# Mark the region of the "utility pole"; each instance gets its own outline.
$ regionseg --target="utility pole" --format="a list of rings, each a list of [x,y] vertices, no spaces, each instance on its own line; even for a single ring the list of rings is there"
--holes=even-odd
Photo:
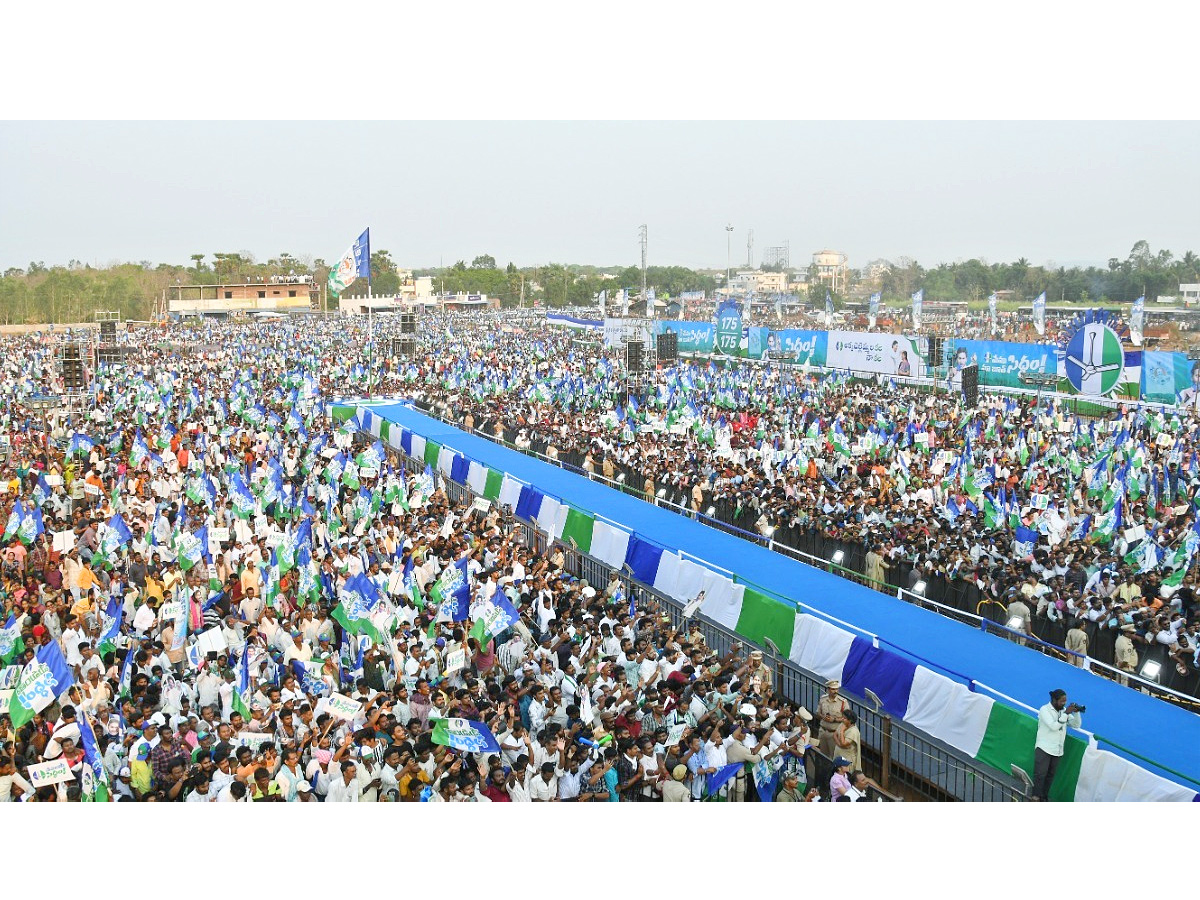
[[[754,230],[749,228],[747,236],[747,269],[754,269],[753,260]]]
[[[647,270],[648,248],[648,225],[642,224],[639,229],[641,248],[641,295],[644,305],[647,300]],[[647,306],[647,314],[649,314],[649,309]]]
[[[725,284],[727,297],[731,297],[731,237],[733,230],[733,226],[728,223],[725,229],[727,234],[727,275]]]

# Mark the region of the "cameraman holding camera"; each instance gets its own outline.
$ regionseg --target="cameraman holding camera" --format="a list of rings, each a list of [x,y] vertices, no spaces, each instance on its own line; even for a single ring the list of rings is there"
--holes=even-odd
[[[1038,726],[1035,747],[1035,768],[1032,800],[1048,802],[1050,790],[1059,764],[1063,754],[1068,727],[1079,728],[1081,724],[1081,713],[1087,711],[1085,707],[1073,703],[1068,706],[1066,691],[1059,689],[1050,692],[1050,702],[1042,706],[1038,714]]]

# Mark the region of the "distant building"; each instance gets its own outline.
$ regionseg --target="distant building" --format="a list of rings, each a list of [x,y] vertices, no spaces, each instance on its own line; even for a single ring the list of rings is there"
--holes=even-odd
[[[833,293],[844,293],[846,289],[848,270],[848,256],[840,251],[822,250],[813,254],[812,258],[818,280],[827,284]]]
[[[1200,283],[1193,283],[1189,284],[1179,284],[1180,300],[1186,305],[1194,305],[1200,302]]]
[[[311,275],[281,275],[265,277],[257,281],[195,285],[176,285],[168,290],[168,313],[179,315],[225,315],[266,311],[285,312],[316,310],[321,308],[322,291]]]
[[[757,292],[761,294],[773,294],[786,292],[788,288],[788,276],[786,272],[759,272],[757,275]]]
[[[397,268],[397,273],[400,279],[400,289],[397,295],[403,300],[424,300],[433,297],[433,277],[429,276],[414,277],[412,270]]]
[[[756,270],[740,270],[731,276],[730,283],[730,288],[733,294],[772,294],[788,292],[788,274],[784,272],[764,272]]]

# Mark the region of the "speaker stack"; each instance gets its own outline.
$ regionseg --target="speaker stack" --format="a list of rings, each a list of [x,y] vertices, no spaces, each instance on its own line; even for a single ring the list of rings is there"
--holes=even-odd
[[[86,389],[86,375],[83,355],[78,345],[70,345],[63,348],[61,367],[64,389],[70,391],[80,391]]]
[[[401,334],[416,334],[416,316],[412,313],[402,313],[400,316],[400,328]]]
[[[972,364],[963,368],[962,373],[962,389],[965,399],[966,407],[973,408],[978,405],[979,387],[978,364]]]
[[[644,343],[641,341],[628,341],[625,348],[626,352],[626,367],[628,372],[632,374],[639,374],[643,371],[644,363]]]
[[[668,331],[657,336],[656,341],[657,356],[660,363],[669,364],[674,363],[678,358],[678,334],[672,331]]]
[[[106,320],[100,322],[100,335],[102,343],[116,343],[116,320]]]
[[[932,367],[940,367],[943,363],[943,337],[932,335],[928,338],[929,358],[929,365]]]

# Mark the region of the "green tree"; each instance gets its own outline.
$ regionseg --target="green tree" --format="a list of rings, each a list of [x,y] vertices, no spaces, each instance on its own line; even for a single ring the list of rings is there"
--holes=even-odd
[[[388,250],[377,250],[372,253],[369,264],[371,275],[371,285],[373,293],[382,295],[398,293],[400,286],[400,278],[396,270],[396,265]]]
[[[485,254],[474,257],[470,268],[477,269],[497,269],[495,258],[489,255]]]

